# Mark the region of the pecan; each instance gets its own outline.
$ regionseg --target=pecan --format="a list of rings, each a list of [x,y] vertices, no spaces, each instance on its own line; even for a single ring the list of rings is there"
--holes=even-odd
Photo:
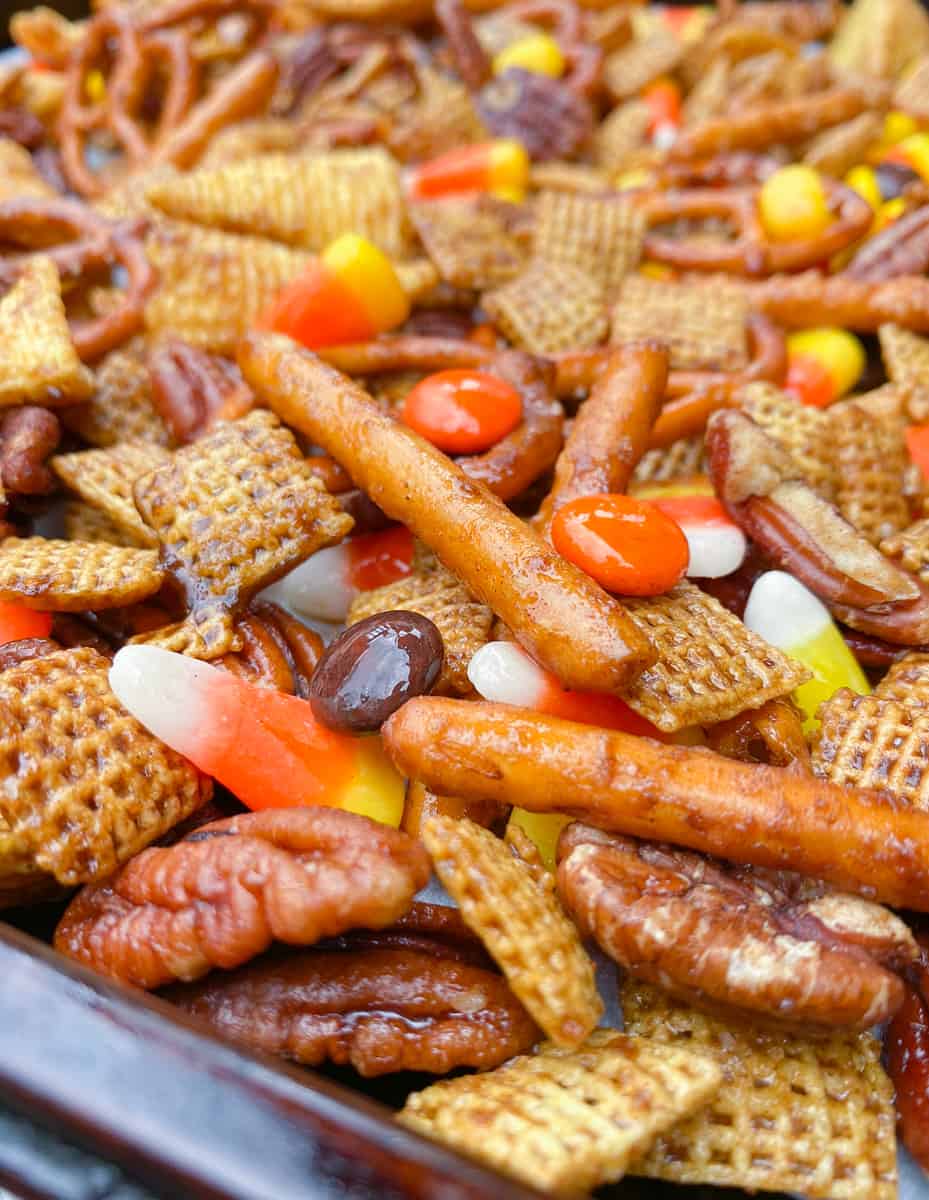
[[[924,934],[919,934],[921,960],[914,987],[908,987],[905,1000],[888,1027],[886,1038],[887,1069],[895,1088],[900,1133],[904,1143],[923,1168],[929,1172],[929,938]]]
[[[199,983],[172,986],[164,996],[209,1024],[218,1032],[257,1049],[315,1066],[327,1060],[352,1066],[364,1077],[404,1070],[424,1071],[441,1074],[462,1066],[489,1069],[534,1045],[539,1031],[500,975],[483,968],[444,960],[434,954],[402,949],[368,949],[349,951],[307,951],[273,954],[230,974],[214,975]]]
[[[4,671],[21,663],[53,652],[61,648],[57,642],[46,638],[28,638],[7,643],[0,648],[0,672]]]
[[[47,409],[35,406],[27,406],[9,411],[0,418],[0,481],[7,492],[22,495],[45,495],[55,490],[56,480],[45,463],[57,446],[61,436],[61,428],[57,417]]]
[[[314,93],[328,80],[340,72],[340,63],[332,47],[331,30],[321,27],[309,31],[292,50],[284,66],[279,87],[279,97],[275,102],[275,110],[286,116],[292,115],[305,99]]]
[[[34,149],[41,143],[45,135],[45,130],[43,124],[34,114],[24,107],[19,106],[8,108],[0,109],[0,136],[12,139],[27,149]]]
[[[413,313],[403,328],[402,333],[416,336],[460,340],[466,340],[474,329],[474,321],[469,313],[454,309],[437,309],[421,309]]]
[[[214,967],[235,968],[267,949],[273,940],[305,946],[355,927],[378,928],[392,924],[408,910],[414,894],[429,880],[429,864],[424,849],[410,837],[354,814],[335,809],[297,808],[250,813],[208,825],[170,848],[148,848],[105,884],[85,887],[68,907],[55,933],[55,946],[62,952],[113,977],[140,987],[154,988],[178,979],[194,980]]]
[[[177,442],[182,444],[195,440],[217,419],[234,419],[247,413],[253,405],[254,397],[235,363],[192,346],[178,338],[167,338],[149,354],[148,364],[155,407],[170,429]]]
[[[534,160],[562,159],[571,157],[590,137],[593,127],[593,115],[589,103],[561,81],[512,66],[486,85],[479,94],[478,103],[480,115],[488,129],[497,137],[517,139],[523,143]]]
[[[482,87],[492,75],[490,58],[484,49],[475,31],[472,18],[460,0],[437,0],[435,7],[436,18],[446,37],[456,72],[470,90],[475,91]]]
[[[247,614],[236,623],[236,630],[243,642],[242,650],[216,659],[215,664],[239,676],[268,687],[307,698],[310,678],[323,651],[322,640],[317,633],[275,604],[268,602],[255,602]]]
[[[632,974],[661,986],[681,1000],[800,1026],[866,1028],[891,1016],[903,1001],[903,983],[877,961],[878,957],[896,962],[913,956],[916,948],[904,925],[889,913],[869,905],[866,917],[851,897],[794,901],[778,877],[761,873],[743,876],[697,854],[610,835],[575,824],[561,837],[558,882],[560,894],[582,930]]]
[[[854,256],[844,271],[847,276],[866,282],[882,282],[897,276],[921,276],[929,270],[929,207],[919,207],[907,213],[867,240]]]

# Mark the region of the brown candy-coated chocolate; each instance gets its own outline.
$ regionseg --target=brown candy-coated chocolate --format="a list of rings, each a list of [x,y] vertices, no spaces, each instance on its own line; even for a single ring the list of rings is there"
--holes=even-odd
[[[199,983],[171,987],[164,996],[233,1040],[313,1066],[328,1061],[352,1065],[364,1077],[411,1069],[439,1074],[464,1066],[487,1070],[530,1048],[539,1037],[538,1029],[500,975],[488,969],[452,961],[419,950],[395,949],[312,950],[269,955],[232,973],[214,973]]]

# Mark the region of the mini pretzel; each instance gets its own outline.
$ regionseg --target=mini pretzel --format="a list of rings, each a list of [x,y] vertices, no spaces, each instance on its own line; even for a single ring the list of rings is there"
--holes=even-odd
[[[131,168],[149,162],[155,149],[186,114],[196,98],[199,83],[197,63],[193,56],[190,34],[177,30],[142,34],[127,13],[116,8],[108,8],[95,16],[71,55],[57,131],[61,147],[63,166],[70,184],[83,196],[101,196],[106,186],[103,177],[90,169],[85,158],[89,134],[106,130],[121,145]],[[159,119],[152,137],[144,131],[137,117],[147,88],[159,63],[167,66],[168,80]],[[106,82],[106,98],[88,105],[85,96],[88,74],[106,59],[109,44],[115,41],[113,70]]]
[[[646,738],[579,724],[504,704],[420,697],[407,702],[381,729],[385,744],[399,771],[438,792],[515,804],[534,812],[559,812],[582,818],[602,829],[691,848],[723,859],[798,872],[883,903],[925,911],[929,908],[929,814],[893,804],[882,794],[833,784],[786,769],[728,759],[701,748],[668,745]]]
[[[551,28],[553,35],[558,42],[568,66],[564,81],[572,90],[588,96],[599,84],[603,61],[603,50],[586,38],[582,14],[577,5],[570,0],[516,0],[503,10],[518,20]]]
[[[754,276],[798,270],[826,261],[865,235],[873,220],[873,212],[863,197],[846,185],[824,176],[823,185],[835,217],[822,235],[772,243],[765,234],[758,210],[758,191],[757,187],[699,188],[651,193],[642,198],[647,225],[652,226],[680,220],[701,220],[723,218],[739,231],[734,239],[678,238],[647,231],[644,241],[644,253],[648,258],[671,265],[681,270],[722,271],[732,274]]]
[[[76,320],[70,325],[76,351],[86,361],[94,360],[132,336],[142,326],[144,305],[156,282],[156,276],[134,227],[127,223],[112,223],[90,208],[71,200],[22,198],[0,203],[0,238],[7,242],[31,245],[41,235],[46,238],[50,232],[72,235],[72,239],[57,246],[42,247],[41,253],[51,258],[63,276],[76,277],[86,270],[106,264],[118,264],[125,269],[127,280],[121,304],[99,317]],[[0,262],[0,281],[13,282],[27,255],[13,255]]]
[[[618,692],[654,658],[653,652],[625,610],[583,573],[556,553],[491,494],[468,478],[455,463],[385,414],[361,388],[288,340],[273,335],[252,333],[243,340],[238,357],[245,377],[287,423],[307,435],[341,463],[360,487],[391,517],[406,524],[477,597],[491,607],[533,654],[571,689]]]
[[[468,477],[481,482],[502,499],[508,500],[518,495],[553,464],[560,448],[563,411],[551,395],[542,360],[517,351],[498,353],[477,344],[453,339],[398,335],[368,343],[335,347],[323,351],[319,357],[349,375],[365,375],[397,370],[420,370],[431,372],[455,368],[479,368],[497,374],[518,389],[523,401],[523,419],[515,430],[482,455],[458,459],[458,464]]]

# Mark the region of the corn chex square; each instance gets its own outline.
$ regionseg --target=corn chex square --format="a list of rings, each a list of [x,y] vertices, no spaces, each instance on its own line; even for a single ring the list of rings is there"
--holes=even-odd
[[[715,278],[712,284],[659,280],[632,273],[623,279],[612,313],[611,342],[619,343],[657,337],[668,344],[671,356],[671,367],[677,369],[739,370],[746,365],[748,301],[740,287]]]
[[[103,513],[137,545],[157,545],[158,538],[140,517],[133,498],[133,485],[137,479],[169,461],[171,455],[160,447],[145,443],[120,443],[108,449],[96,449],[55,456],[51,459],[52,469],[70,490]]]
[[[550,263],[579,267],[602,284],[608,296],[613,294],[623,277],[639,265],[645,229],[643,209],[628,198],[613,194],[604,196],[548,190],[540,193],[537,199],[534,250],[536,256]]]
[[[609,329],[604,289],[598,281],[577,267],[552,263],[536,258],[513,280],[482,295],[482,307],[514,346],[538,354],[552,354],[562,351],[592,347],[602,341]]]
[[[46,539],[38,536],[24,539],[10,537],[0,542],[0,600],[52,611],[69,612],[113,608],[141,601],[156,593],[164,582],[164,572],[159,565],[157,551],[97,543]]]
[[[477,200],[469,198],[451,198],[417,203],[410,206],[411,220],[427,252],[443,279],[454,286],[478,290],[494,287],[511,279],[522,270],[525,259],[522,249],[507,230],[499,214]]]
[[[828,412],[802,403],[789,393],[767,382],[756,382],[744,386],[735,394],[738,407],[754,420],[768,436],[776,440],[789,455],[800,477],[826,499],[833,500],[835,493],[835,467],[832,454],[830,432],[830,417]]]
[[[93,394],[87,401],[62,410],[61,419],[65,425],[92,446],[107,447],[124,442],[141,442],[162,446],[171,445],[170,433],[152,400],[150,375],[146,366],[144,340],[137,338],[107,354],[96,367],[96,386]]]

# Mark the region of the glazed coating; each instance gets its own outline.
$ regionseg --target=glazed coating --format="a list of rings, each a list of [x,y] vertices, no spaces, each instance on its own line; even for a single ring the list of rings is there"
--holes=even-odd
[[[376,948],[345,951],[304,951],[269,956],[230,973],[214,973],[203,981],[171,987],[163,995],[188,1013],[206,1021],[215,1031],[264,1052],[277,1054],[314,1066],[326,1061],[353,1066],[364,1077],[405,1070],[444,1074],[460,1066],[487,1070],[530,1048],[541,1037],[537,1028],[499,973],[417,950]]]
[[[240,348],[240,364],[247,379],[289,425],[309,435],[348,470],[357,484],[392,518],[402,522],[433,549],[445,565],[512,630],[516,637],[568,687],[591,691],[621,691],[655,656],[620,604],[600,589],[588,576],[562,558],[484,488],[474,483],[446,456],[384,414],[361,388],[285,338],[251,333]]]
[[[780,768],[725,759],[705,749],[661,744],[645,738],[590,727],[504,705],[421,697],[408,703],[387,722],[381,733],[399,770],[437,792],[515,804],[534,812],[565,812],[612,831],[687,847],[723,858],[802,873],[887,904],[929,911],[929,814],[900,807],[885,795],[833,785]]]
[[[428,858],[420,845],[404,834],[354,814],[335,809],[293,808],[250,813],[208,825],[171,847],[150,849],[134,858],[110,881],[81,890],[67,909],[55,933],[56,949],[114,978],[145,988],[155,988],[177,979],[194,980],[214,967],[234,968],[267,949],[273,940],[306,945],[356,927],[376,928],[392,924],[408,910],[415,894],[430,878]]]

